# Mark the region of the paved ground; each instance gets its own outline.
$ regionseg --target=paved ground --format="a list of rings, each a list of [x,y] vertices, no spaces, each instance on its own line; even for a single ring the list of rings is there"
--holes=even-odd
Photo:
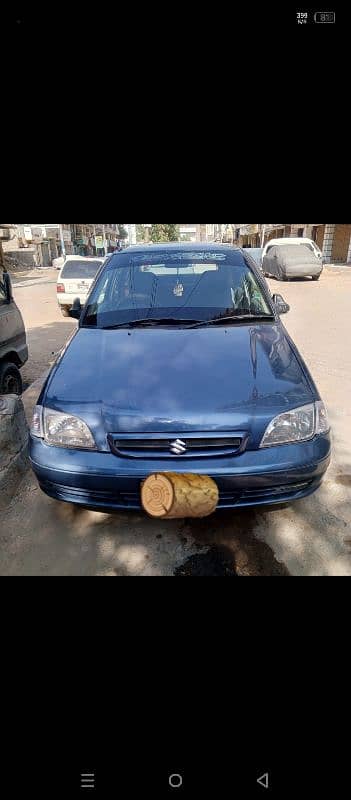
[[[325,483],[316,494],[289,507],[264,511],[242,511],[217,514],[206,520],[159,522],[134,514],[103,515],[81,510],[50,500],[41,494],[32,475],[27,476],[17,497],[1,522],[0,541],[0,575],[99,575],[103,576],[144,575],[313,575],[318,576],[351,575],[351,348],[349,342],[349,299],[351,295],[351,270],[326,270],[320,282],[299,281],[282,284],[270,281],[272,291],[281,292],[292,307],[284,321],[310,368],[329,408],[334,438],[334,458]],[[62,318],[57,308],[53,281],[57,273],[45,275],[45,282],[15,289],[16,298],[23,312],[28,327],[31,356],[26,373],[29,383],[48,366],[53,353],[62,346],[76,324]],[[34,404],[38,389],[34,388],[26,397],[28,410]]]
[[[56,353],[62,348],[70,334],[75,329],[76,323],[72,320],[63,318],[57,304],[56,295],[57,270],[38,270],[23,277],[14,277],[13,282],[15,299],[21,310],[26,325],[30,355],[29,361],[22,370],[22,376],[26,388],[35,380],[39,378],[55,357]]]

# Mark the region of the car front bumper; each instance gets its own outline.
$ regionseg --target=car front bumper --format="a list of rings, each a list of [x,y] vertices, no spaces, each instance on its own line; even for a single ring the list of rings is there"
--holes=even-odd
[[[83,293],[78,291],[75,293],[58,293],[57,296],[58,305],[67,307],[72,308],[75,300],[79,297],[82,306],[84,306],[88,297],[88,293]]]
[[[316,263],[317,264],[312,264],[298,265],[294,264],[290,266],[286,266],[284,272],[287,277],[305,277],[310,276],[314,277],[316,276],[320,276],[323,270],[323,267],[321,263],[320,264]]]
[[[41,440],[31,437],[30,448],[31,463],[42,490],[52,498],[97,510],[117,511],[122,509],[141,510],[140,490],[142,481],[149,475],[156,472],[168,472],[206,474],[214,479],[219,489],[219,509],[223,509],[284,503],[310,495],[319,487],[330,462],[331,448],[330,434],[326,434],[304,443],[280,446],[252,451],[246,450],[242,455],[214,459],[178,458],[143,461],[118,457],[109,452],[81,451],[50,447]]]

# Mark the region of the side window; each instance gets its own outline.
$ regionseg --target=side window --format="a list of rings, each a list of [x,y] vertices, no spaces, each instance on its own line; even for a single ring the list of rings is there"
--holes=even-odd
[[[4,284],[3,284],[0,279],[0,305],[5,304],[6,298],[6,296]]]

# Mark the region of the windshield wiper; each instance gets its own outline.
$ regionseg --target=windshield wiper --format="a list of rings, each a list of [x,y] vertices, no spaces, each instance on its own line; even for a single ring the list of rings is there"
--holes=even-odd
[[[241,323],[240,322],[249,320],[254,321],[258,321],[267,320],[274,321],[274,316],[269,314],[264,314],[260,315],[254,314],[244,314],[240,315],[232,315],[224,317],[214,318],[210,320],[199,322],[193,325],[188,326],[191,328],[206,327],[212,325],[219,325],[224,324],[224,325]]]
[[[196,326],[196,324],[202,324],[197,320],[173,318],[162,318],[158,319],[152,318],[147,318],[145,319],[138,319],[123,323],[118,323],[114,325],[103,327],[103,330],[114,330],[126,328],[149,327],[155,327],[165,325],[185,325]]]

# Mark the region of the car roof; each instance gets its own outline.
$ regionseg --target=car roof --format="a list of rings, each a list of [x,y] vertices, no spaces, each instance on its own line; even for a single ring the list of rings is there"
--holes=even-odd
[[[304,237],[287,237],[274,239],[269,240],[266,244],[266,246],[284,244],[282,245],[305,244],[312,244],[318,247],[314,241],[308,238]]]
[[[285,246],[280,246],[274,245],[279,252],[288,253],[292,250],[292,249],[291,245],[284,247]],[[312,252],[309,246],[305,244],[306,249],[309,253],[315,257],[315,254],[312,254]],[[300,247],[301,247],[300,243],[295,243],[294,246],[297,251],[298,248],[300,252]]]
[[[174,250],[178,251],[191,252],[195,250],[199,252],[226,252],[230,249],[243,252],[241,248],[225,244],[217,243],[191,242],[174,242],[170,243],[160,243],[154,244],[154,243],[135,245],[128,247],[126,252],[130,253],[133,252],[147,252],[170,251]],[[115,253],[114,255],[119,255]]]
[[[86,262],[95,261],[99,261],[103,262],[104,258],[99,256],[94,257],[94,256],[90,257],[74,255],[67,255],[66,258],[66,264],[68,260],[69,261],[88,261]]]

